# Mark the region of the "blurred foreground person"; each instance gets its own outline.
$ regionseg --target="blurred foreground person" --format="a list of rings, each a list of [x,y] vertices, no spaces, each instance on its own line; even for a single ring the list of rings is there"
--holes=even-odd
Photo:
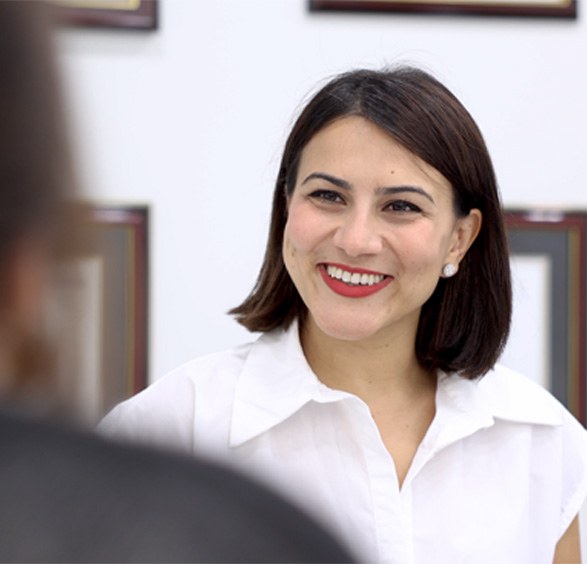
[[[44,300],[47,296],[56,260],[72,239],[66,210],[73,184],[44,6],[33,2],[0,2],[0,397],[0,560],[45,562],[214,561],[349,561],[349,555],[321,528],[275,495],[226,469],[208,463],[110,444],[102,439],[52,423],[39,415],[39,405],[46,413],[64,384],[53,378],[48,347],[42,346]]]

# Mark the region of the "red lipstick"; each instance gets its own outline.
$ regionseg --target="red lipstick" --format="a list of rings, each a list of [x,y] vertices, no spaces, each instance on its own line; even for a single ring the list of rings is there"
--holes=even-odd
[[[350,284],[329,276],[326,269],[328,265],[320,264],[319,270],[323,280],[332,291],[342,296],[352,298],[362,298],[370,296],[376,293],[388,285],[394,278],[386,275],[380,282],[370,285]],[[341,265],[330,263],[329,266],[333,266],[352,273],[380,275],[379,273],[363,269],[354,269]]]

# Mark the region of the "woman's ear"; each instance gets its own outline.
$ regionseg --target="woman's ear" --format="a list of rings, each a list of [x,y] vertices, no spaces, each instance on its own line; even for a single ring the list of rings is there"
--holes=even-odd
[[[478,235],[480,231],[482,223],[482,214],[480,210],[476,209],[472,209],[467,216],[458,218],[455,225],[452,242],[447,258],[445,262],[452,264],[458,268],[458,265]]]

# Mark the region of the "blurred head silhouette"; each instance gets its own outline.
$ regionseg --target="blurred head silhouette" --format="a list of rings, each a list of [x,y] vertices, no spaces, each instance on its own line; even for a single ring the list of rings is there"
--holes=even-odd
[[[55,258],[66,251],[66,242],[71,240],[68,200],[74,185],[67,143],[50,32],[50,9],[45,3],[28,1],[24,2],[0,2],[0,141],[0,394],[4,397],[22,397],[36,390],[43,395],[55,390],[48,346],[44,341],[44,306],[54,274]]]

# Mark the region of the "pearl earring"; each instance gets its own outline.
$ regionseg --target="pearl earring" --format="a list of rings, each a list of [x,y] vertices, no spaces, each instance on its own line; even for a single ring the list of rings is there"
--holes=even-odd
[[[452,277],[457,271],[457,266],[452,263],[448,263],[444,265],[442,269],[442,273],[443,277],[448,278]]]

